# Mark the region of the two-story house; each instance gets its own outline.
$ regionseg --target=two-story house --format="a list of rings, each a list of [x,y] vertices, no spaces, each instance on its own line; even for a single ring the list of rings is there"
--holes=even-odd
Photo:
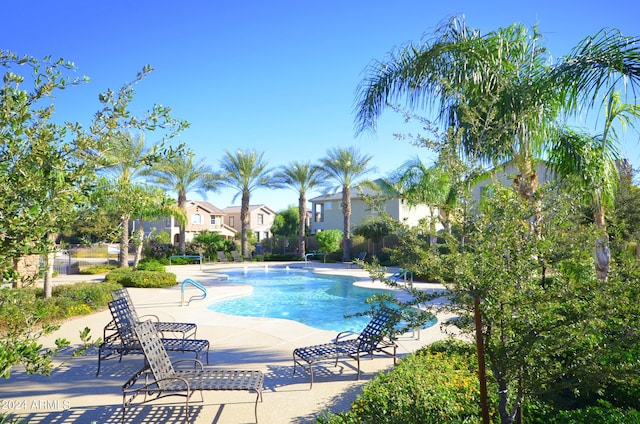
[[[252,230],[256,236],[259,242],[267,238],[271,237],[271,227],[273,224],[277,212],[265,205],[249,205],[249,223],[248,228]],[[227,224],[237,232],[241,232],[240,206],[231,206],[223,209],[223,213],[225,213],[227,217]]]
[[[204,201],[188,200],[186,203],[186,211],[187,219],[185,227],[185,241],[190,242],[199,233],[205,231],[217,232],[223,237],[227,239],[233,239],[237,231],[225,223],[226,214],[221,210],[209,202]],[[145,224],[145,228],[155,227],[159,230],[169,233],[173,244],[179,243],[180,229],[179,224],[175,218],[169,217],[164,220]]]
[[[319,231],[334,229],[343,230],[342,192],[334,194],[323,195],[310,199],[312,206],[311,234],[315,234]],[[397,195],[390,195],[386,194],[381,209],[395,219],[409,226],[414,226],[418,224],[419,220],[431,216],[437,216],[438,209],[423,205],[410,206],[406,200],[402,199]],[[381,194],[372,188],[354,188],[351,193],[351,216],[350,220],[352,229],[359,224],[368,216],[378,215],[377,211],[371,208],[364,199]],[[437,228],[442,228],[439,224]]]

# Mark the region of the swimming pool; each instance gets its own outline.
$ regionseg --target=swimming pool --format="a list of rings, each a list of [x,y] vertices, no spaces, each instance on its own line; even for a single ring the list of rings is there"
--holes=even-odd
[[[219,283],[238,283],[251,285],[253,289],[252,295],[220,301],[210,305],[209,310],[231,315],[256,317],[283,318],[297,321],[315,328],[336,331],[350,330],[360,332],[369,321],[369,317],[344,318],[344,315],[367,311],[370,306],[364,302],[366,298],[384,291],[353,286],[354,279],[349,277],[316,274],[306,269],[266,268],[247,268],[219,271],[229,276],[228,280]]]

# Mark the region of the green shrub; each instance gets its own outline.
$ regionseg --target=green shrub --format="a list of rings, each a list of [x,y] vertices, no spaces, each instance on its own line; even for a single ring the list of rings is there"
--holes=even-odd
[[[150,258],[145,258],[140,261],[137,267],[138,270],[151,271],[156,271],[165,272],[165,266],[161,262],[156,259]]]
[[[547,405],[539,405],[527,403],[524,404],[524,416],[528,417],[527,422],[534,424],[636,424],[640,424],[640,412],[632,408],[618,408],[605,401],[599,401],[597,405],[586,407],[582,409],[568,410],[556,410]]]
[[[153,271],[147,271],[135,270],[128,268],[120,268],[108,273],[105,277],[105,281],[118,283],[125,287],[150,288],[157,288],[173,286],[177,284],[176,275],[172,273]]]
[[[263,260],[266,261],[295,261],[299,260],[299,256],[295,254],[285,254],[269,253],[271,254],[266,254],[263,256]]]
[[[84,269],[80,270],[80,274],[87,275],[92,275],[105,274],[117,268],[115,265],[103,264],[99,264],[101,265],[96,265],[90,266]]]
[[[348,412],[335,415],[327,413],[319,418],[317,422],[327,424],[350,423],[445,423],[449,424],[480,422],[479,393],[475,354],[473,346],[459,341],[445,341],[422,349],[400,361],[396,367],[389,372],[379,374],[369,383],[363,387],[362,394],[358,396]]]

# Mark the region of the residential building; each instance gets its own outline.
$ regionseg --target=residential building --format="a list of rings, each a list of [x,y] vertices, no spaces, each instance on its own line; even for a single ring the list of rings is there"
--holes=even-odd
[[[185,241],[190,242],[199,233],[205,231],[217,232],[223,237],[227,239],[233,239],[236,233],[235,229],[225,223],[227,216],[224,212],[209,202],[204,201],[188,200],[186,203],[186,209],[187,221],[185,227]],[[169,217],[164,220],[144,224],[148,231],[154,226],[158,231],[164,231],[170,234],[173,245],[179,243],[180,229],[180,225],[174,217]]]
[[[274,210],[265,205],[249,205],[249,223],[248,228],[252,230],[257,238],[258,242],[271,237],[271,227],[277,214]],[[231,206],[223,209],[223,212],[228,218],[227,224],[237,232],[241,232],[241,227],[240,212],[241,206]]]
[[[312,206],[311,234],[315,234],[319,231],[334,229],[343,230],[344,222],[342,210],[342,192],[324,195],[310,199]],[[406,225],[413,226],[417,225],[420,219],[438,215],[438,208],[431,208],[426,205],[420,205],[410,206],[406,200],[402,199],[397,195],[385,195],[381,209],[391,217]],[[352,190],[351,201],[351,216],[350,220],[352,229],[362,222],[364,218],[374,215],[378,215],[378,211],[371,208],[365,199],[382,193],[371,188],[357,188]],[[441,229],[441,224],[436,227]]]

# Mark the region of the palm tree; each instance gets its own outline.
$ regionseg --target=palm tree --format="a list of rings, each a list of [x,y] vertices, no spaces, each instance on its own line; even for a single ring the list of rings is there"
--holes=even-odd
[[[145,159],[150,150],[145,145],[144,134],[139,134],[136,138],[131,132],[118,137],[112,138],[108,145],[110,148],[103,153],[104,167],[104,172],[111,177],[114,186],[119,187],[118,193],[121,195],[122,204],[127,204],[131,206],[131,198],[127,199],[126,197],[135,191],[134,186],[135,181],[140,179],[144,173],[144,169],[147,165]],[[123,268],[128,266],[129,234],[129,227],[131,216],[131,208],[121,208],[120,219],[120,240],[119,267]]]
[[[397,172],[397,180],[393,185],[411,205],[424,204],[429,205],[430,217],[429,222],[431,231],[430,242],[433,248],[436,243],[436,224],[435,209],[437,209],[448,232],[450,229],[450,215],[457,202],[457,194],[451,177],[443,167],[435,165],[428,167],[417,157],[404,163]]]
[[[270,181],[270,175],[271,171],[268,167],[268,163],[264,159],[264,153],[259,153],[252,150],[239,150],[234,154],[225,150],[225,156],[220,160],[221,172],[216,175],[216,179],[222,186],[238,190],[233,199],[235,201],[240,194],[241,196],[241,210],[240,214],[241,226],[241,245],[242,255],[245,257],[249,256],[248,236],[250,195],[253,190],[262,187],[268,187],[273,185]]]
[[[176,205],[175,201],[167,196],[165,191],[157,187],[141,187],[141,198],[143,202],[137,210],[137,230],[134,234],[134,244],[136,248],[135,255],[133,262],[133,267],[137,267],[139,262],[142,257],[142,252],[144,240],[144,221],[147,220],[170,216],[174,217],[183,227],[186,221],[186,217],[185,212]]]
[[[518,170],[515,180],[522,198],[533,200],[538,183],[534,162],[553,153],[551,145],[561,131],[559,123],[564,116],[591,107],[602,94],[610,95],[620,85],[637,88],[640,82],[640,37],[624,37],[616,30],[602,31],[584,40],[570,54],[553,65],[535,27],[532,34],[520,23],[482,35],[455,17],[437,30],[434,37],[423,45],[409,45],[390,55],[388,60],[372,64],[367,75],[358,88],[356,119],[358,132],[375,128],[376,121],[389,103],[403,101],[411,108],[433,108],[443,122],[456,133],[463,133],[462,154],[492,165],[512,160]],[[514,415],[507,410],[507,391],[500,395],[499,410],[503,423],[511,423]],[[483,419],[488,420],[486,403],[483,399]],[[479,355],[482,350],[482,337],[477,337]],[[478,312],[479,299],[474,296],[474,310]]]
[[[550,166],[560,177],[575,175],[580,177],[576,180],[584,186],[589,194],[589,200],[594,210],[594,222],[597,228],[601,231],[601,235],[596,242],[594,259],[597,277],[603,281],[608,277],[610,262],[609,237],[606,229],[605,210],[613,205],[619,179],[617,164],[619,157],[616,144],[617,134],[613,125],[617,121],[623,129],[628,126],[633,126],[633,118],[640,118],[640,105],[625,104],[621,103],[618,93],[614,93],[605,101],[605,115],[603,132],[599,135],[594,136],[568,128],[556,139],[552,149]]]
[[[325,186],[331,190],[342,190],[343,235],[343,261],[347,262],[351,260],[351,227],[350,223],[351,211],[351,191],[353,187],[357,186],[365,175],[373,170],[373,168],[368,168],[369,161],[373,158],[369,155],[363,155],[353,147],[344,149],[340,148],[328,149],[326,157],[320,159],[320,164],[322,169],[320,176],[324,181]]]
[[[177,204],[179,209],[186,215],[186,208],[187,194],[190,192],[196,192],[206,198],[207,191],[213,191],[217,190],[219,185],[211,168],[207,165],[203,159],[195,162],[195,154],[191,151],[187,151],[184,155],[174,158],[164,160],[155,165],[156,166],[147,173],[152,177],[152,181],[160,187],[177,194]],[[186,246],[186,230],[184,220],[180,224],[180,233],[179,248],[182,254],[185,254]]]
[[[477,157],[489,164],[513,160],[518,169],[517,182],[522,196],[530,200],[538,185],[534,162],[549,152],[550,143],[559,129],[557,123],[563,114],[577,112],[584,105],[591,106],[601,90],[611,91],[622,78],[630,85],[637,86],[640,81],[640,37],[624,37],[617,31],[601,32],[584,40],[572,53],[553,66],[546,50],[540,43],[540,35],[535,27],[532,34],[519,23],[484,35],[467,27],[461,19],[454,18],[437,30],[432,40],[421,46],[408,45],[391,55],[387,61],[374,63],[358,88],[357,109],[357,132],[375,128],[375,123],[389,102],[403,99],[410,108],[423,107],[434,108],[446,126],[464,130],[463,153]]]
[[[293,161],[286,166],[282,166],[279,171],[274,176],[274,183],[282,187],[287,187],[297,191],[299,195],[298,202],[299,230],[299,253],[303,258],[306,253],[305,237],[306,233],[307,200],[306,195],[308,191],[320,185],[322,181],[320,178],[320,168],[308,162],[301,162]]]

